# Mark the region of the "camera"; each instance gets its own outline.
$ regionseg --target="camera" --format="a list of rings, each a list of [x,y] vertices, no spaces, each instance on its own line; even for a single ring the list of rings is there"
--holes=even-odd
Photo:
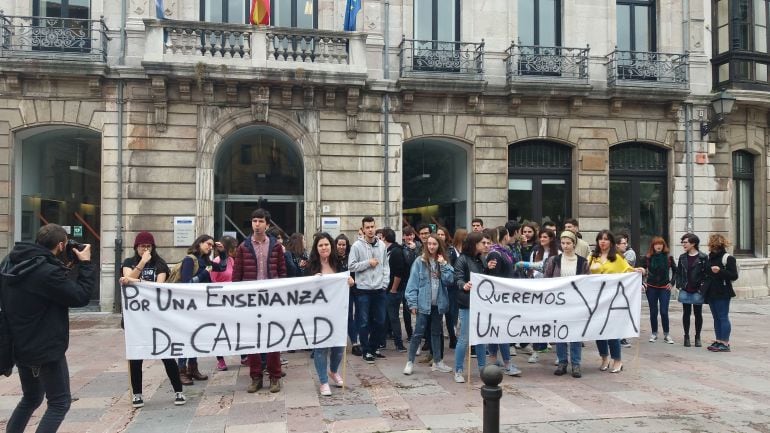
[[[73,239],[69,239],[66,244],[65,248],[66,254],[68,260],[73,263],[79,261],[73,250],[76,249],[79,251],[83,251],[87,245],[78,242]]]

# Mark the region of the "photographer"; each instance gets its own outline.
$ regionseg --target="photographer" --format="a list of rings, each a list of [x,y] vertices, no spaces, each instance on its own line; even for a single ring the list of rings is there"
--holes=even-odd
[[[68,347],[69,335],[68,307],[83,307],[89,303],[91,291],[95,284],[95,270],[91,262],[91,246],[67,242],[67,232],[58,224],[47,224],[38,231],[35,243],[18,242],[2,264],[2,283],[0,291],[13,341],[14,359],[17,365],[23,396],[7,423],[7,433],[19,433],[23,432],[34,410],[41,405],[45,395],[48,402],[47,408],[38,425],[37,432],[53,432],[57,431],[71,405],[69,374],[65,354]],[[79,266],[77,282],[68,277],[69,268],[57,257],[66,251]]]

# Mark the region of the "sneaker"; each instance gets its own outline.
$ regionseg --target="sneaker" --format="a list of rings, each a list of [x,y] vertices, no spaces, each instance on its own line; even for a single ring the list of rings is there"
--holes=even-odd
[[[184,392],[176,392],[175,395],[174,405],[184,405],[186,402],[186,398],[183,393]]]
[[[674,340],[669,336],[671,335],[665,335],[663,341],[668,344],[675,344]]]
[[[421,354],[421,348],[419,345],[418,347],[415,354],[416,356],[420,356]]]
[[[510,356],[517,356],[517,351],[515,346],[513,345],[511,345],[510,348]]]
[[[328,383],[326,384],[321,384],[319,389],[320,395],[325,396],[330,396],[332,395],[330,387]]]
[[[219,371],[227,371],[228,368],[224,360],[225,359],[222,359],[217,361],[216,369]]]
[[[398,344],[396,345],[396,349],[399,353],[403,353],[407,352],[407,351],[406,347],[402,344]]]
[[[572,368],[572,377],[575,378],[581,378],[582,376],[581,370],[579,365],[573,365]]]
[[[731,352],[731,349],[729,345],[726,345],[722,343],[718,343],[720,344],[717,347],[718,351],[721,352]]]
[[[471,358],[477,358],[476,349],[475,351],[475,346],[472,346],[471,349]]]
[[[376,350],[374,356],[377,358],[381,359],[385,359],[386,357],[386,356],[382,354],[380,350]]]
[[[288,365],[288,359],[281,357],[280,359],[281,365]]]
[[[351,351],[352,355],[357,356],[362,356],[362,353],[360,345],[357,344],[352,346]]]
[[[530,346],[526,346],[522,347],[520,346],[518,350],[522,353],[524,354],[531,355],[533,352],[531,347]]]
[[[453,371],[453,369],[448,366],[442,360],[437,363],[433,363],[431,367],[431,371],[436,371],[444,373],[448,373]]]
[[[459,372],[455,372],[454,377],[455,382],[458,383],[465,383],[465,379],[462,371],[457,371]]]
[[[657,334],[652,333],[649,339],[650,344],[651,343],[655,343],[658,339],[658,338]]]
[[[328,374],[331,381],[334,386],[339,388],[343,387],[343,380],[342,376],[338,373],[333,372],[329,372]]]
[[[404,369],[403,372],[404,375],[411,375],[413,371],[413,368],[414,364],[412,361],[408,361],[406,364]]]
[[[559,365],[559,361],[558,358],[554,360],[554,364],[552,365],[557,366]]]
[[[382,344],[378,344],[378,349],[386,349],[386,343],[380,343]]]
[[[132,407],[136,408],[140,408],[144,406],[144,400],[143,402],[142,394],[134,394],[132,398]]]
[[[631,343],[626,339],[621,339],[620,343],[622,347],[626,348],[630,348],[631,347]]]
[[[554,375],[559,376],[566,374],[567,370],[567,364],[565,363],[561,364],[559,364],[557,368],[554,372]]]
[[[367,353],[363,355],[363,358],[366,363],[373,364],[375,363],[375,357],[371,353]]]
[[[533,352],[528,359],[527,363],[537,363],[539,360],[539,355],[537,352]]]
[[[521,376],[522,372],[517,366],[512,363],[511,363],[508,368],[505,369],[504,372],[506,375],[513,376]]]

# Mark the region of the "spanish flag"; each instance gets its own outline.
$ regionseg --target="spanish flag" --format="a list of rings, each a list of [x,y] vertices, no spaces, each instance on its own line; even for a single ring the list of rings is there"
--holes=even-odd
[[[250,19],[251,24],[255,24],[270,25],[270,0],[252,0],[252,4],[251,8]]]

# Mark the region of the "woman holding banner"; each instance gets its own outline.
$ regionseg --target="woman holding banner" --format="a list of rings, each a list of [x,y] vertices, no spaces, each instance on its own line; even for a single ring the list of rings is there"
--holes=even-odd
[[[170,271],[165,261],[157,254],[154,238],[151,233],[144,231],[137,234],[134,244],[134,256],[126,259],[122,265],[122,276],[119,281],[122,286],[133,282],[146,281],[164,283]],[[133,360],[129,361],[129,373],[132,392],[132,405],[135,409],[144,406],[142,391],[142,368],[143,360]],[[183,388],[177,364],[173,358],[162,359],[167,374],[175,394],[174,405],[183,405],[187,402],[183,392]]]
[[[338,372],[344,353],[345,347],[313,348],[313,361],[319,378],[320,386],[319,391],[322,396],[332,396],[329,384],[330,376],[335,387],[342,387],[344,383],[342,377]],[[346,271],[337,253],[332,251],[335,241],[328,233],[324,232],[315,236],[306,269],[313,275],[333,274]],[[353,286],[354,282],[353,278],[348,276],[348,285]]]
[[[227,270],[227,252],[224,246],[221,242],[215,242],[211,236],[205,234],[199,236],[187,250],[187,254],[181,262],[181,272],[180,283],[212,283],[210,271],[221,272]],[[203,374],[199,371],[197,358],[183,358],[178,358],[178,362],[180,373],[180,379],[184,385],[193,385],[193,379],[198,380],[207,380],[208,376]],[[212,262],[210,256],[215,246],[219,254],[220,261],[217,263]]]
[[[574,252],[577,241],[576,235],[570,231],[563,231],[560,236],[560,240],[562,253],[557,256],[553,256],[546,261],[543,272],[545,278],[574,276],[577,275],[585,275],[589,273],[588,260]],[[578,378],[582,377],[580,366],[582,354],[582,341],[574,341],[572,342],[562,342],[556,343],[556,347],[558,367],[554,372],[555,375],[560,376],[566,374],[568,362],[568,348],[569,350],[569,359],[572,364],[571,374],[573,378]]]
[[[615,238],[611,232],[605,229],[600,231],[597,235],[596,240],[596,246],[589,258],[589,269],[591,274],[606,274],[632,272],[636,271],[644,274],[644,268],[632,268],[623,257],[616,250]],[[620,339],[612,339],[608,340],[597,340],[596,342],[601,358],[600,370],[605,371],[609,370],[612,373],[619,373],[623,370],[623,366],[621,358],[621,350]],[[612,365],[609,363],[608,354],[612,359]]]
[[[472,289],[472,284],[470,280],[471,273],[486,273],[480,256],[487,253],[492,241],[478,232],[471,232],[464,240],[461,253],[454,265],[454,278],[458,289],[457,296],[459,311],[459,319],[461,323],[461,328],[455,352],[455,382],[460,383],[466,382],[463,375],[464,358],[467,352],[469,337],[469,319],[470,293]],[[486,366],[486,348],[484,344],[476,345],[477,363],[480,371]]]

